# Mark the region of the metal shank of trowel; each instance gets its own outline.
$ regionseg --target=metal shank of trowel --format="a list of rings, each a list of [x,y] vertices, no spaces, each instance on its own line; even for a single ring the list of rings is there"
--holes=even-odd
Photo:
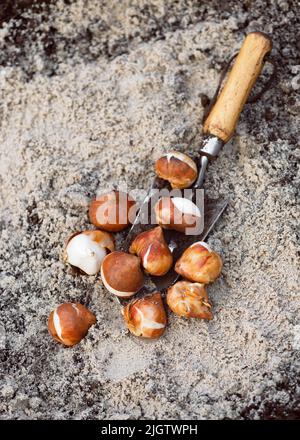
[[[194,188],[202,188],[204,182],[206,170],[209,162],[216,159],[220,151],[224,144],[224,142],[219,138],[215,136],[209,136],[203,140],[202,148],[201,148],[199,153],[200,157],[200,169],[196,183],[194,184]]]

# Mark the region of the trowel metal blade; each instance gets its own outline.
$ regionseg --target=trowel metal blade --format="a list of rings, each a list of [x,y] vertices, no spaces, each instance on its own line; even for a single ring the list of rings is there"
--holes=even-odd
[[[205,240],[224,211],[228,203],[229,202],[219,199],[210,199],[205,194],[204,203],[204,227],[202,232],[198,235],[186,235],[177,231],[164,229],[164,237],[172,253],[174,261],[173,267],[186,248],[195,242]],[[152,189],[161,189],[165,187],[165,182],[160,179],[156,178],[148,195],[145,199],[133,224],[126,238],[122,247],[124,251],[128,252],[130,245],[136,236],[142,232],[153,228],[157,226],[157,224],[150,223],[153,218],[153,211],[154,201],[153,203]],[[175,283],[179,276],[172,268],[165,276],[151,276],[151,280],[155,285],[158,291],[162,291]]]

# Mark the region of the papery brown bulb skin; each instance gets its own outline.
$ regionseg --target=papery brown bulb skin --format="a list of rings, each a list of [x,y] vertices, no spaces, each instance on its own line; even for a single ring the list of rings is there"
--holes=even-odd
[[[86,230],[88,231],[83,231],[82,234],[89,236],[91,239],[99,244],[103,247],[108,249],[111,253],[112,252],[116,249],[115,248],[114,240],[113,235],[105,231],[97,230]]]
[[[199,208],[191,201],[182,197],[161,197],[156,204],[154,210],[155,208],[156,221],[162,228],[176,230],[183,233],[188,233],[192,230],[194,235],[200,232],[201,224],[201,214]]]
[[[174,313],[180,316],[188,318],[195,318],[211,320],[213,317],[211,310],[211,305],[208,299],[208,296],[204,284],[185,281],[179,281],[168,289],[167,294],[167,304]]]
[[[182,189],[190,187],[197,177],[197,167],[195,162],[188,156],[182,153],[173,151],[163,156],[155,162],[155,170],[157,175],[161,178],[170,182],[170,184],[173,189]]]
[[[150,274],[156,276],[161,276],[167,273],[173,264],[173,257],[164,238],[162,228],[159,226],[156,228],[143,232],[136,237],[132,243],[129,250],[130,253],[137,254],[141,258],[144,269]]]
[[[64,345],[71,346],[78,344],[86,335],[91,326],[96,323],[96,318],[94,314],[85,307],[79,303],[63,303],[57,307],[54,311],[50,313],[48,321],[48,330],[54,339]]]
[[[105,286],[109,291],[117,296],[126,298],[132,296],[140,290],[144,283],[144,276],[140,266],[140,257],[120,251],[116,251],[107,255],[102,262],[101,271],[101,277]]]
[[[66,247],[72,239],[77,236],[81,234],[88,236],[89,238],[99,244],[101,244],[102,247],[107,248],[110,252],[114,251],[115,247],[113,235],[110,233],[105,231],[99,230],[86,230],[82,231],[77,231],[70,235],[66,241]]]
[[[220,275],[222,268],[222,261],[220,256],[209,248],[204,242],[196,242],[185,250],[180,259],[176,262],[175,269],[176,272],[185,278],[191,281],[207,284],[213,282]]]
[[[158,291],[154,293],[133,301],[123,308],[123,316],[126,324],[130,332],[136,336],[151,339],[159,338],[164,332],[167,324],[167,318],[161,295]]]
[[[110,232],[117,232],[126,228],[134,220],[134,210],[135,202],[127,193],[120,191],[112,191],[101,195],[91,202],[89,209],[89,216],[91,223],[95,225],[98,228]]]

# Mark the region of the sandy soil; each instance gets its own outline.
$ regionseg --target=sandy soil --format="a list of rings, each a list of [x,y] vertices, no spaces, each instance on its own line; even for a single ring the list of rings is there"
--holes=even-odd
[[[300,67],[296,43],[299,14],[296,1],[268,1],[222,2],[170,1],[60,1],[53,4],[20,9],[20,15],[11,21],[4,16],[0,31],[0,69],[1,232],[0,265],[1,311],[0,338],[1,374],[1,418],[98,418],[113,419],[150,418],[179,419],[295,418],[299,413],[299,360],[300,338],[299,311],[299,279],[296,237],[297,216],[296,203],[298,142]],[[277,83],[259,103],[245,108],[236,135],[209,170],[206,186],[210,195],[227,197],[230,205],[209,239],[209,244],[222,254],[224,265],[223,276],[208,289],[214,308],[214,320],[210,322],[188,321],[170,315],[168,331],[161,340],[149,343],[130,337],[125,330],[118,305],[104,288],[99,278],[73,275],[61,258],[64,241],[73,231],[90,227],[86,214],[89,200],[97,191],[109,188],[113,183],[128,184],[129,188],[147,188],[153,175],[153,161],[163,152],[175,147],[187,152],[196,152],[201,138],[201,121],[207,98],[213,95],[223,63],[239,48],[246,33],[258,28],[272,35],[279,72]],[[72,349],[64,349],[49,337],[46,324],[49,311],[63,301],[83,301],[90,295],[90,307],[99,319],[84,341]]]

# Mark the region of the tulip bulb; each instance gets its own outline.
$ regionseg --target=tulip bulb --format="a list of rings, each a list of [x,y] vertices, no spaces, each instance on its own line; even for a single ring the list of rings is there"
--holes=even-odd
[[[65,303],[58,306],[50,315],[48,321],[48,330],[54,339],[64,345],[69,346],[77,345],[86,335],[91,326],[96,323],[96,316],[85,307],[79,303]]]
[[[212,320],[213,316],[211,312],[211,305],[208,299],[208,296],[204,284],[188,282],[189,281],[179,281],[168,289],[167,296],[167,303],[170,308],[175,314],[188,318],[195,318]]]
[[[116,296],[126,298],[132,296],[140,290],[144,283],[144,276],[140,266],[140,259],[134,255],[119,251],[115,251],[106,256],[103,261],[101,268],[101,276],[103,283],[108,290]]]
[[[198,207],[191,200],[181,197],[163,197],[156,202],[155,208],[156,220],[159,225],[166,229],[173,229],[185,233],[192,232],[195,234],[200,231],[201,223],[201,213]]]
[[[167,318],[161,295],[158,291],[154,293],[133,301],[123,308],[122,312],[127,326],[130,332],[136,336],[153,339],[158,338],[164,333],[167,322]]]
[[[124,192],[118,191],[111,191],[111,192],[103,194],[91,202],[89,209],[89,215],[91,223],[103,230],[111,232],[117,232],[126,228],[129,224],[133,222],[135,215],[135,201]]]
[[[96,275],[100,270],[102,262],[107,253],[114,250],[114,242],[112,237],[109,233],[101,231],[86,231],[73,234],[68,241],[64,253],[64,261],[80,269],[88,275]]]
[[[175,269],[176,272],[188,280],[206,284],[213,282],[220,274],[222,269],[222,261],[220,256],[209,248],[207,244],[203,242],[196,242],[185,250],[180,259],[176,262]]]
[[[129,250],[130,253],[137,254],[141,259],[144,269],[150,274],[156,276],[161,276],[167,273],[171,267],[173,262],[173,257],[164,238],[162,228],[159,226],[151,230],[143,232],[136,237],[132,243]]]
[[[171,152],[163,156],[155,162],[155,169],[158,176],[163,179],[169,181],[173,189],[182,189],[190,187],[197,177],[197,167],[195,162],[188,156],[182,153],[174,151]]]

